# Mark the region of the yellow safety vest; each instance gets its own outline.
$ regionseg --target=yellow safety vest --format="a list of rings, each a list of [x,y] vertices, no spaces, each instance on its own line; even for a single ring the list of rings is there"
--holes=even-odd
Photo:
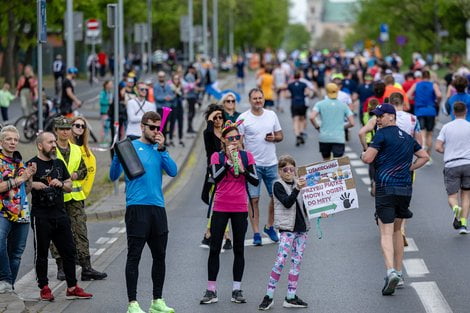
[[[56,149],[57,153],[57,158],[61,160],[66,164],[68,172],[71,175],[78,170],[82,156],[82,154],[79,146],[76,145],[69,142],[70,149],[70,153],[68,165],[65,161],[59,149]],[[85,193],[83,191],[82,186],[80,181],[76,180],[72,182],[72,192],[68,193],[64,193],[64,202],[67,202],[71,200],[81,201],[86,199]]]
[[[87,169],[87,175],[84,179],[80,181],[84,194],[87,199],[90,193],[94,182],[96,171],[96,159],[92,152],[89,149],[89,152],[90,156],[87,156],[84,146],[80,146],[82,157],[86,165]]]

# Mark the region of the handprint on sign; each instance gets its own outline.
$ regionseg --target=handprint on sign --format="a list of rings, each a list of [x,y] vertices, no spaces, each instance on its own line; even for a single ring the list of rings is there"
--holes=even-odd
[[[346,193],[346,192],[340,196],[340,200],[344,201],[343,202],[343,207],[347,209],[351,207],[355,199],[352,199],[350,202],[350,193]]]

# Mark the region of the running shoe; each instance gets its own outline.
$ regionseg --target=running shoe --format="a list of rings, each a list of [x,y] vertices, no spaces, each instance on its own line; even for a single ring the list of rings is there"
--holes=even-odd
[[[399,277],[395,270],[386,277],[385,278],[385,284],[382,290],[382,295],[386,296],[388,295],[392,295],[395,291],[395,289],[399,281]]]
[[[204,295],[202,299],[200,300],[200,304],[207,304],[216,303],[218,302],[217,293],[216,291],[206,290]]]
[[[227,250],[231,250],[233,248],[232,243],[230,239],[226,239],[225,243],[224,244],[222,249]]]
[[[286,297],[283,303],[283,307],[288,308],[307,308],[308,306],[308,304],[302,300],[296,295],[293,299],[289,299]]]
[[[464,234],[469,234],[469,233],[466,226],[461,226],[459,229],[459,234],[466,235]]]
[[[13,291],[12,286],[9,282],[5,281],[0,281],[0,294],[9,293]]]
[[[84,291],[82,288],[77,285],[76,285],[74,289],[71,292],[67,287],[66,295],[66,299],[70,300],[79,299],[89,299],[93,297],[93,295]]]
[[[258,309],[261,310],[269,310],[273,304],[273,299],[266,295],[263,299],[261,304],[259,305]]]
[[[49,289],[48,285],[47,285],[42,288],[41,287],[40,294],[40,300],[45,301],[54,301],[54,297],[50,288]]]
[[[201,247],[206,248],[210,248],[210,244],[211,240],[209,236],[209,238],[204,237],[206,236],[204,234],[203,240],[201,242]]]
[[[232,294],[231,302],[238,303],[246,303],[246,299],[243,297],[242,290],[234,290],[233,289]]]
[[[272,226],[268,228],[265,225],[264,230],[264,232],[269,236],[272,241],[277,242],[279,241],[278,235],[277,234],[273,227],[274,226]]]
[[[461,208],[460,206],[456,206],[452,208],[454,215],[453,226],[455,230],[460,229],[462,225],[461,224],[460,222]]]
[[[158,300],[153,300],[151,301],[151,305],[149,309],[149,313],[174,313],[175,311],[174,309],[167,306],[164,300],[165,299],[156,299]]]
[[[403,289],[404,287],[404,282],[403,273],[402,275],[398,275],[399,279],[399,280],[396,286],[396,289]]]
[[[137,301],[131,301],[128,306],[127,313],[146,313],[140,307]]]
[[[260,233],[254,233],[253,240],[253,245],[258,246],[262,246],[262,239]]]

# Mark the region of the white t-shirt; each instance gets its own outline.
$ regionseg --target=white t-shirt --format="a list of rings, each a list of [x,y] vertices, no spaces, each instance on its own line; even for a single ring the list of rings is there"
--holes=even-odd
[[[470,164],[470,123],[464,119],[459,118],[444,125],[441,130],[437,138],[437,140],[444,142],[444,160],[446,168],[455,167],[463,165]]]
[[[415,133],[419,133],[421,131],[420,126],[415,115],[409,113],[404,111],[396,111],[396,125],[402,130],[409,134],[410,136],[414,137]]]
[[[140,137],[142,133],[140,125],[142,117],[146,112],[152,111],[156,111],[156,107],[155,103],[147,101],[146,100],[142,101],[137,98],[133,98],[135,99],[130,99],[127,103],[127,114],[128,122],[126,132],[126,136],[131,135],[138,136]]]
[[[275,143],[266,141],[265,138],[268,133],[280,131],[282,130],[279,120],[275,112],[263,109],[263,114],[259,116],[254,115],[250,109],[240,115],[237,120],[244,120],[242,124],[240,124],[238,128],[241,135],[243,135],[244,141],[245,149],[253,154],[257,166],[272,166],[277,164],[277,160]]]
[[[275,85],[278,88],[283,86],[286,87],[287,81],[287,75],[285,71],[282,67],[277,67],[273,72],[274,79]]]

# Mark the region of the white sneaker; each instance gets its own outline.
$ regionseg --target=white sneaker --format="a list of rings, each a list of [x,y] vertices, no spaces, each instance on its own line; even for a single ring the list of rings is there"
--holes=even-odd
[[[0,281],[0,294],[7,293],[9,293],[13,291],[12,286],[9,282],[5,281]]]
[[[399,279],[399,280],[396,286],[396,289],[403,289],[405,285],[404,286],[404,282],[403,273],[402,275],[398,275]]]
[[[465,235],[463,234],[469,234],[469,231],[468,231],[466,226],[461,226],[459,229],[459,234]]]

